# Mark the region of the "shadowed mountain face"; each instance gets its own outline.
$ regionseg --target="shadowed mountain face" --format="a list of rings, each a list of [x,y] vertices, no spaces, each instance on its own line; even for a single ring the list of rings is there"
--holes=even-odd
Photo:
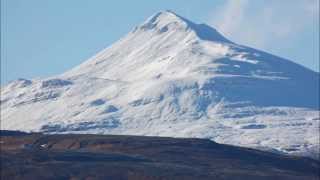
[[[78,66],[60,75],[44,79],[30,80],[20,79],[1,88],[1,128],[9,130],[39,131],[54,133],[86,133],[186,137],[208,138],[220,143],[230,144],[319,158],[319,74],[302,66],[285,59],[251,48],[234,43],[221,35],[217,30],[204,24],[194,23],[170,11],[165,11],[156,14],[135,28],[120,40]]]
[[[276,180],[315,180],[319,178],[319,170],[320,166],[319,161],[303,158],[285,156],[249,149],[218,144],[208,140],[194,139],[181,139],[158,137],[126,136],[98,135],[53,135],[31,134],[12,132],[7,132],[1,131],[1,179],[21,179],[26,180],[43,179],[100,179],[119,180],[123,179],[136,180],[164,180],[168,179],[177,180],[183,179],[230,180],[267,180],[271,179]]]

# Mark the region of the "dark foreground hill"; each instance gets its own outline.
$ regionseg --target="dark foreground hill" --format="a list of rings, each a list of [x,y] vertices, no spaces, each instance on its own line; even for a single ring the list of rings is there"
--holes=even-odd
[[[276,154],[250,149],[218,144],[208,140],[198,139],[182,139],[159,137],[127,136],[101,135],[81,135],[77,134],[55,135],[31,134],[7,131],[1,131],[1,180],[12,180],[16,179],[31,180],[39,179],[43,180],[50,179],[83,179],[87,180],[96,179],[121,180],[123,179],[138,180],[158,180],[175,179],[179,180],[183,179],[234,180],[271,180],[318,180],[320,163],[318,161],[306,158],[284,156]]]

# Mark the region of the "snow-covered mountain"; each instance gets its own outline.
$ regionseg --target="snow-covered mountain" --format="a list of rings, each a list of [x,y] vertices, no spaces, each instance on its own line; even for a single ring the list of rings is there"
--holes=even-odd
[[[33,131],[40,131],[52,133],[94,133],[209,138],[217,142],[310,156],[315,156],[319,148],[319,74],[285,59],[254,49],[237,44],[227,39],[214,29],[204,24],[196,24],[169,11],[165,11],[156,14],[140,25],[123,38],[80,65],[63,74],[48,78],[31,80],[19,79],[1,88],[1,129]]]

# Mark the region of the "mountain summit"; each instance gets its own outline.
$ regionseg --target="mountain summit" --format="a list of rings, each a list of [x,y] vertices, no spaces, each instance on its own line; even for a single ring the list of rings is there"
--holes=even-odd
[[[136,28],[138,29],[147,30],[154,30],[159,32],[160,33],[166,32],[168,31],[193,33],[193,34],[198,36],[198,38],[205,40],[217,41],[226,42],[231,42],[225,38],[218,32],[213,28],[205,24],[196,24],[178,15],[171,11],[163,11],[165,12],[160,12],[151,17],[144,23],[140,26]]]
[[[225,38],[216,30],[204,24],[196,24],[170,11],[165,11],[156,14],[128,33],[125,37],[78,66],[60,75],[44,79],[32,80],[20,79],[1,88],[1,129],[35,131],[40,131],[52,133],[64,133],[68,132],[167,136],[208,138],[218,142],[270,150],[280,152],[314,157],[318,154],[319,144],[319,74],[285,59],[251,48],[234,43]]]

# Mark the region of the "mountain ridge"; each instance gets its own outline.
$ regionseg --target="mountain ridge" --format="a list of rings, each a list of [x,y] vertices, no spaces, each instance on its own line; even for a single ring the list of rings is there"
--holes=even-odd
[[[234,43],[225,38],[213,28],[203,25],[194,23],[171,12],[165,11],[156,14],[130,32],[123,38],[78,66],[60,75],[38,80],[19,80],[1,88],[1,116],[5,120],[1,121],[1,128],[13,130],[40,131],[51,133],[89,133],[146,135],[208,138],[218,142],[249,147],[269,149],[285,153],[312,156],[317,156],[319,145],[319,93],[319,74],[282,58],[251,48]]]

